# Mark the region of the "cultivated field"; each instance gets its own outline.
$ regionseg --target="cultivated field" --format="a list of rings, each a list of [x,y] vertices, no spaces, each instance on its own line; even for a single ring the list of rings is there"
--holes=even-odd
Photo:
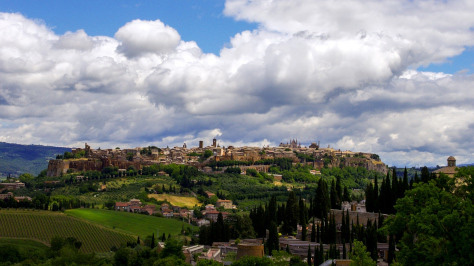
[[[24,239],[34,239],[48,245],[53,236],[70,237],[74,237],[82,242],[81,252],[104,252],[109,251],[112,246],[119,246],[129,241],[137,241],[133,236],[119,232],[91,223],[59,213],[44,211],[32,211],[0,210],[0,237],[4,237]]]
[[[159,201],[165,201],[165,200],[171,203],[172,205],[177,206],[183,207],[192,208],[196,205],[198,205],[198,206],[202,205],[196,198],[192,197],[181,196],[165,194],[149,194],[148,197],[150,198],[154,198]]]
[[[180,234],[182,227],[186,228],[188,227],[195,229],[196,227],[186,223],[174,219],[164,218],[132,213],[97,209],[72,209],[66,211],[66,214],[92,222],[127,233],[140,236],[141,239],[145,239],[149,235],[153,234],[161,236],[164,232],[167,237],[168,234],[175,235]]]

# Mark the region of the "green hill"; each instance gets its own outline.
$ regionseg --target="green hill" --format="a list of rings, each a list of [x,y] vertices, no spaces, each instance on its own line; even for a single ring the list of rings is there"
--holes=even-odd
[[[135,237],[124,233],[119,232],[63,214],[59,213],[44,211],[32,211],[0,210],[0,237],[36,240],[48,245],[53,236],[70,237],[74,237],[83,243],[80,251],[88,253],[91,252],[109,252],[112,246],[119,246],[129,241],[136,241]]]
[[[43,170],[47,168],[49,159],[54,159],[57,154],[62,154],[67,151],[71,151],[70,148],[36,145],[25,145],[0,142],[0,176],[5,176],[9,175],[17,176],[23,173],[30,173],[34,175],[38,175]]]
[[[140,236],[141,239],[145,239],[149,235],[153,234],[161,236],[164,232],[166,236],[167,234],[176,235],[180,234],[182,227],[186,228],[189,227],[194,230],[196,227],[192,225],[173,219],[164,218],[132,213],[97,209],[72,209],[66,211],[66,214],[100,224],[107,227],[117,229],[124,232]]]

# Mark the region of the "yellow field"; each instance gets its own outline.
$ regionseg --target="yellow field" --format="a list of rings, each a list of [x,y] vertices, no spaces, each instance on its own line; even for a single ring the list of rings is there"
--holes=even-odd
[[[165,200],[169,202],[173,205],[175,206],[192,208],[196,205],[198,205],[199,206],[203,204],[199,202],[196,198],[192,197],[179,196],[166,194],[149,194],[148,197],[150,198],[154,198],[159,201],[163,201]]]

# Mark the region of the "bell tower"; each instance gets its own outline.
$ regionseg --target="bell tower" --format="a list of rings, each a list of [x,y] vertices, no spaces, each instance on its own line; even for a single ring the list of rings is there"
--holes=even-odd
[[[447,161],[448,165],[448,167],[455,167],[456,165],[456,160],[453,156],[449,156],[451,157],[448,157]]]

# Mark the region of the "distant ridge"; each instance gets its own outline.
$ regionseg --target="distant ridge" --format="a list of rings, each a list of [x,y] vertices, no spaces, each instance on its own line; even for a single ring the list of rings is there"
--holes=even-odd
[[[4,177],[9,175],[18,176],[24,173],[30,173],[34,175],[38,175],[43,170],[47,168],[49,160],[54,158],[58,154],[62,154],[67,151],[71,151],[71,148],[49,146],[37,145],[26,145],[0,142],[0,177]]]
[[[469,163],[467,164],[461,164],[457,166],[459,167],[472,166],[474,166],[474,163]]]

